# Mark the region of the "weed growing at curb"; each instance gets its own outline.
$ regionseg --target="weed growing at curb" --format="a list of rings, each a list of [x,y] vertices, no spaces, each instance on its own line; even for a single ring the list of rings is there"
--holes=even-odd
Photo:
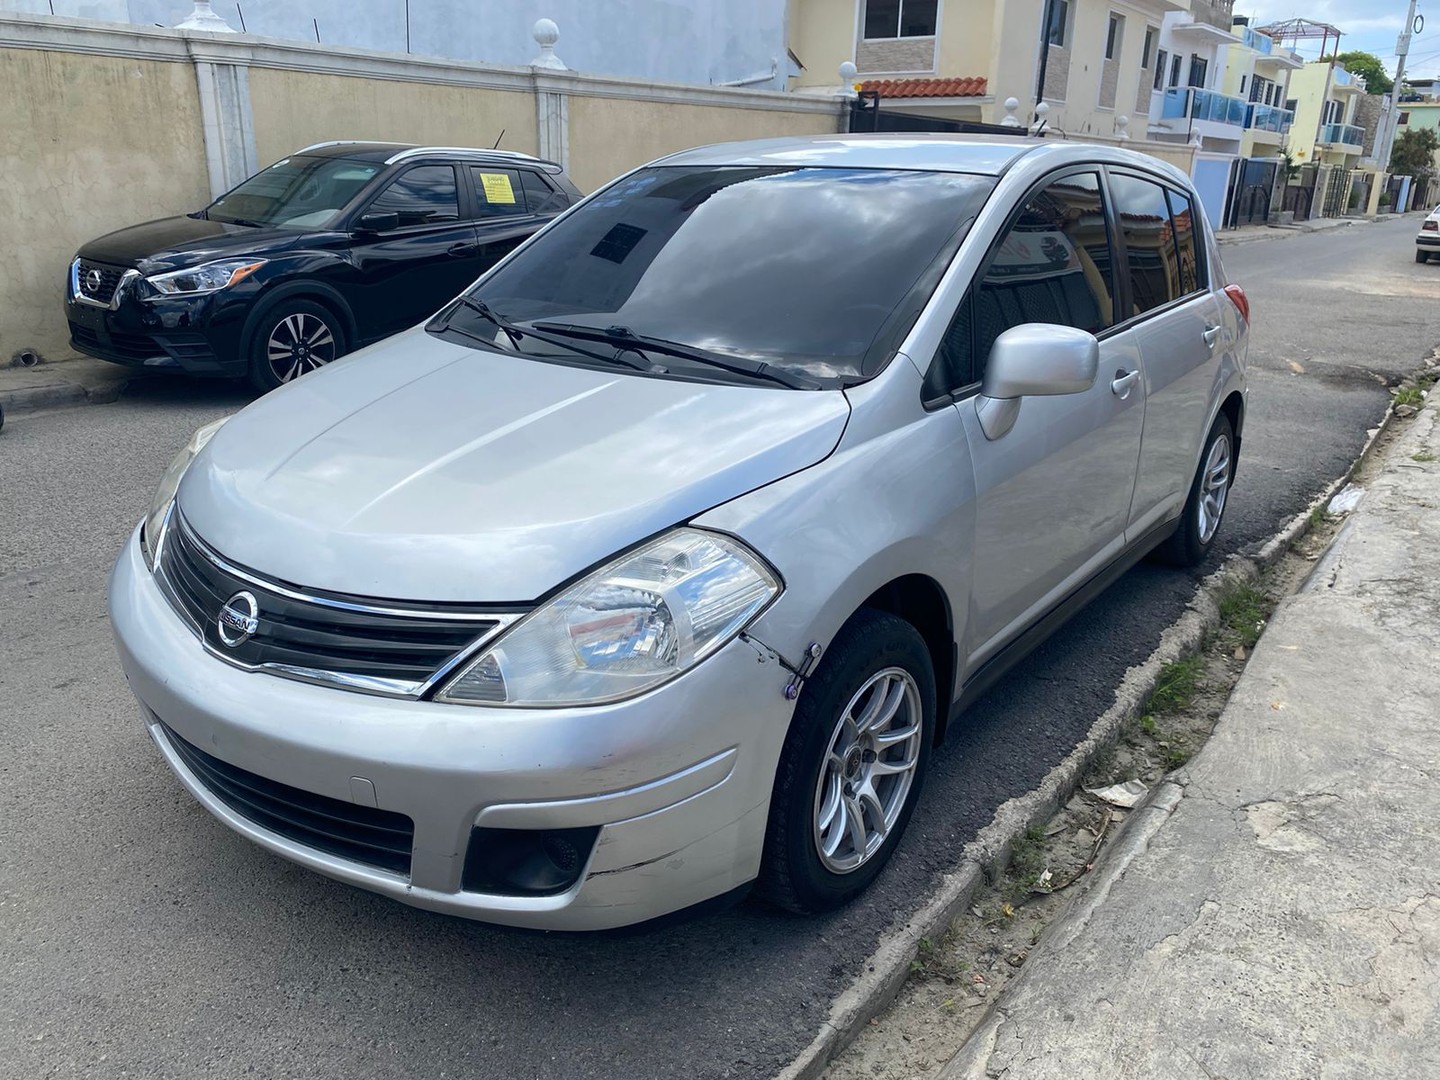
[[[1420,462],[1432,462],[1437,460],[1436,455],[1428,451],[1422,451],[1416,453],[1411,456],[1413,461]]]
[[[1417,386],[1399,388],[1395,394],[1393,401],[1394,406],[1409,406],[1418,407],[1424,402],[1424,392]]]
[[[1147,713],[1165,715],[1177,713],[1186,708],[1198,692],[1205,663],[1203,656],[1196,655],[1167,663],[1162,668],[1157,685],[1148,702]]]
[[[1247,649],[1253,647],[1259,638],[1275,600],[1264,590],[1249,582],[1232,579],[1221,588],[1218,599],[1221,641],[1228,645],[1238,645]]]

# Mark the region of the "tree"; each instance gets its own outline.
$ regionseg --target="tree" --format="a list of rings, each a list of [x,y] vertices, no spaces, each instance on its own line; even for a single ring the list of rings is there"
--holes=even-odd
[[[1388,94],[1393,88],[1393,80],[1386,72],[1380,59],[1372,53],[1355,50],[1338,54],[1335,58],[1343,64],[1346,70],[1365,79],[1367,93],[1374,95]]]
[[[1395,140],[1390,165],[1390,173],[1397,175],[1410,175],[1418,179],[1433,177],[1436,171],[1434,156],[1436,150],[1440,150],[1440,137],[1434,129],[1426,128],[1404,130]]]

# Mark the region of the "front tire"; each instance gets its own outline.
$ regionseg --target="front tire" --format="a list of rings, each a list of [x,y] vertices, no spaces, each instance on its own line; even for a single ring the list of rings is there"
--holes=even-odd
[[[789,911],[808,913],[833,909],[853,899],[878,876],[900,840],[916,804],[928,766],[935,727],[935,680],[928,648],[916,629],[898,616],[862,608],[840,632],[800,696],[777,770],[758,894]]]
[[[1212,425],[1201,458],[1201,463],[1191,487],[1178,529],[1157,551],[1159,558],[1173,565],[1188,567],[1198,565],[1209,554],[1220,527],[1234,473],[1234,432],[1229,418],[1222,412]]]
[[[251,383],[261,392],[268,392],[332,361],[346,352],[347,342],[340,321],[331,310],[310,300],[295,299],[281,302],[263,313],[256,326],[252,340],[248,372]]]

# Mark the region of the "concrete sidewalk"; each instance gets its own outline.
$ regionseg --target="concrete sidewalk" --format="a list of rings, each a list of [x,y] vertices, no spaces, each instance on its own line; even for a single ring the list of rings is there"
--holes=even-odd
[[[89,403],[103,403],[116,400],[127,385],[135,380],[174,376],[173,372],[131,368],[71,353],[32,367],[0,366],[0,409],[7,412]]]
[[[1285,235],[1317,232],[1347,226],[1372,224],[1376,221],[1404,215],[1387,215],[1381,218],[1359,217],[1323,218],[1299,222],[1289,225],[1249,225],[1218,231],[1216,235],[1218,243],[1225,246],[1275,238]]]
[[[1440,1077],[1440,461],[1439,393],[1371,467],[1367,493],[1301,591],[1278,608],[1206,747],[1136,814],[1061,919],[1051,926],[991,1014],[941,1074],[945,1077],[1077,1078]]]

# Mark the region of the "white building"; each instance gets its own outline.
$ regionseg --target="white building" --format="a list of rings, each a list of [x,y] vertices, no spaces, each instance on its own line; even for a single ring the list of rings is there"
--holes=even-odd
[[[594,74],[693,84],[740,84],[784,90],[787,78],[798,70],[787,55],[786,0],[534,0],[213,0],[213,10],[233,28],[265,37],[312,41],[344,46],[517,66],[529,65],[537,53],[530,31],[538,18],[554,19],[562,33],[555,50],[569,68]],[[0,10],[92,19],[146,26],[174,26],[192,12],[191,0],[0,0]]]

